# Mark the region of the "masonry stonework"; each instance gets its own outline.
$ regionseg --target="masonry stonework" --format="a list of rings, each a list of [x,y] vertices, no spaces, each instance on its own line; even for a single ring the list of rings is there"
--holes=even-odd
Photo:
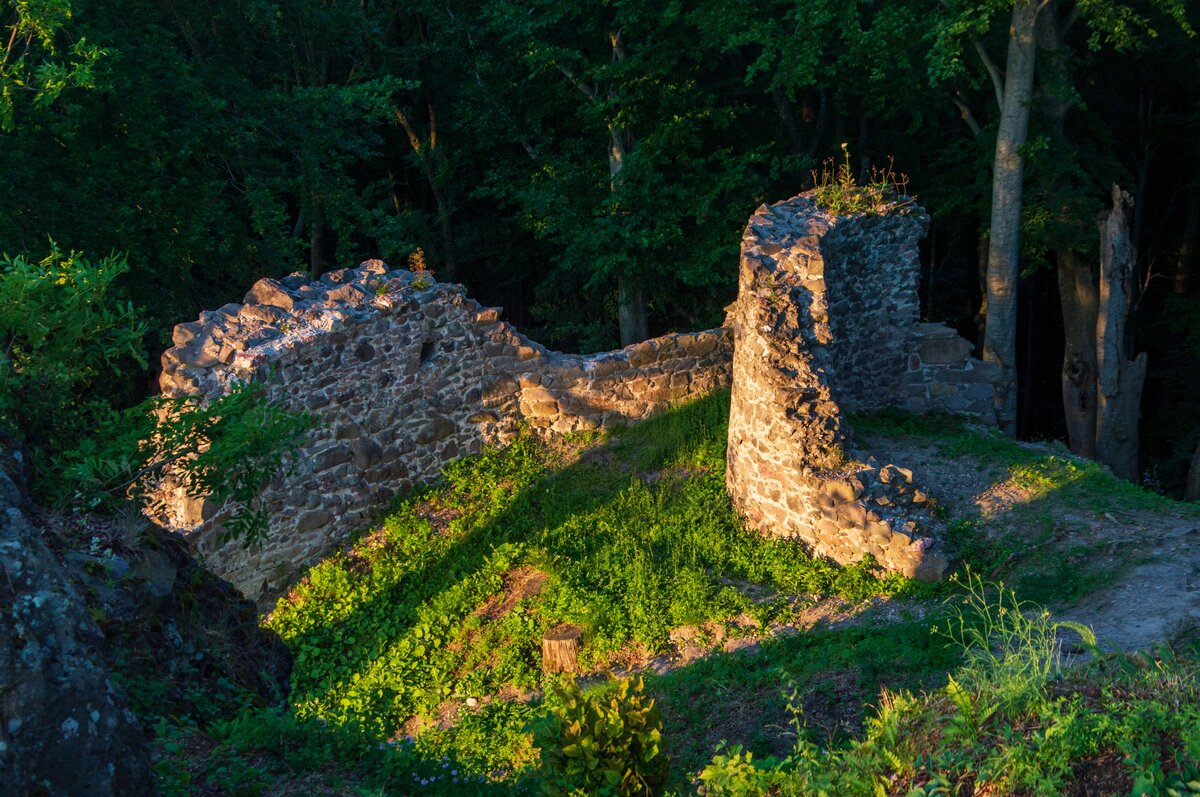
[[[252,597],[274,591],[367,522],[396,495],[434,480],[444,465],[489,445],[511,441],[521,424],[547,436],[641,420],[674,404],[728,385],[732,338],[727,329],[669,335],[604,354],[581,356],[548,351],[499,319],[500,309],[480,306],[459,285],[432,283],[426,277],[370,260],[358,268],[329,272],[314,282],[300,276],[256,282],[241,304],[230,304],[175,328],[172,348],[163,355],[162,390],[166,396],[218,397],[238,381],[261,382],[270,398],[290,410],[311,412],[318,422],[303,445],[291,476],[270,483],[262,497],[271,528],[262,549],[247,551],[236,544],[216,545],[222,509],[205,500],[189,500],[168,476],[162,487],[165,525],[183,533],[195,544],[210,568]]]
[[[898,407],[914,412],[955,412],[994,425],[992,402],[996,368],[970,357],[971,345],[943,325],[919,323],[917,244],[929,225],[925,212],[908,201],[883,207],[877,213],[837,216],[821,211],[807,194],[757,210],[744,232],[737,296],[725,328],[666,336],[603,354],[580,356],[549,351],[499,320],[500,309],[481,306],[457,286],[372,261],[311,280],[299,275],[258,281],[239,304],[230,304],[174,329],[174,346],[163,355],[162,390],[166,396],[219,397],[238,381],[262,383],[269,399],[318,419],[288,475],[271,482],[262,496],[271,528],[262,549],[247,551],[235,544],[217,545],[224,508],[189,498],[168,474],[161,487],[159,522],[187,536],[213,570],[253,598],[274,591],[366,523],[396,495],[434,480],[447,462],[512,439],[522,425],[546,436],[640,420],[678,403],[732,384],[726,483],[735,506],[758,532],[800,540],[815,553],[846,564],[869,554],[890,570],[921,578],[938,578],[947,565],[939,541],[928,533],[928,496],[905,467],[855,464],[845,414]]]
[[[727,320],[735,335],[726,486],[750,527],[771,535],[800,540],[818,554],[848,564],[869,554],[888,569],[918,578],[939,579],[947,564],[939,541],[928,534],[928,496],[906,468],[889,465],[877,469],[851,461],[851,433],[844,414],[899,407],[916,412],[945,411],[963,413],[994,425],[991,403],[995,366],[970,359],[970,344],[942,325],[918,323],[918,244],[929,224],[924,211],[910,202],[894,203],[874,213],[838,216],[819,209],[809,194],[758,209],[745,228],[739,272],[739,294]]]

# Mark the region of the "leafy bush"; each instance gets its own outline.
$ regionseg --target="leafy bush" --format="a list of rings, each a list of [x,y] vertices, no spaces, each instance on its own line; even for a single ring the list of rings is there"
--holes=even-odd
[[[122,367],[131,360],[146,367],[141,342],[148,329],[135,306],[118,298],[113,284],[128,269],[124,256],[113,255],[94,263],[75,251],[65,254],[52,244],[51,252],[40,261],[0,256],[0,435],[12,436],[31,453],[34,465],[34,491],[43,500],[88,510],[109,508],[129,498],[149,503],[159,478],[168,465],[188,496],[229,504],[233,511],[224,526],[228,537],[255,542],[266,532],[266,514],[254,503],[261,485],[277,473],[310,424],[308,415],[289,413],[269,403],[258,386],[238,385],[226,395],[205,404],[189,399],[151,399],[119,412],[116,407],[133,402],[122,382]]]
[[[261,542],[267,530],[267,515],[257,502],[260,487],[278,473],[302,441],[313,419],[306,413],[287,412],[267,400],[261,385],[238,383],[225,395],[204,403],[191,398],[155,398],[131,408],[103,425],[96,437],[87,437],[62,457],[76,506],[101,509],[105,504],[131,497],[154,511],[162,511],[156,503],[157,488],[166,470],[190,498],[206,498],[219,506],[229,505],[229,517],[222,522],[223,541],[240,539],[246,547]]]
[[[115,298],[114,281],[128,269],[124,257],[114,255],[93,263],[75,251],[65,255],[53,244],[50,253],[40,261],[31,261],[22,256],[0,256],[0,431],[18,438],[33,455],[39,472],[49,469],[49,454],[71,447],[81,436],[90,434],[113,415],[112,396],[118,389],[104,380],[116,380],[122,360],[132,359],[146,367],[141,342],[147,328],[132,304]]]
[[[665,783],[669,763],[661,748],[662,720],[652,701],[643,694],[643,679],[614,679],[602,689],[591,693],[585,692],[573,681],[554,692],[551,713],[533,724],[535,746],[541,748],[543,792],[549,795],[585,794],[592,795],[647,795],[655,793]]]

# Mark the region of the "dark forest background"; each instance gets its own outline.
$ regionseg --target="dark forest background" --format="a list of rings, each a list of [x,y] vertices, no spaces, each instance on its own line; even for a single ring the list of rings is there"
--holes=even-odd
[[[923,252],[922,314],[979,341],[998,107],[993,73],[1004,69],[1012,1],[683,0],[658,2],[231,0],[3,0],[0,19],[9,46],[0,63],[0,251],[39,260],[54,247],[99,258],[118,252],[129,263],[115,287],[149,322],[141,345],[152,355],[169,346],[172,325],[240,298],[256,278],[354,265],[368,257],[428,265],[441,279],[463,282],[480,301],[505,306],[507,318],[545,344],[574,352],[619,346],[618,305],[642,297],[648,334],[716,326],[734,293],[739,233],[754,208],[812,187],[811,170],[846,144],[861,176],[892,159],[934,221]],[[1062,438],[1062,324],[1056,269],[1060,257],[1097,258],[1096,215],[1106,208],[1114,182],[1134,195],[1131,237],[1139,255],[1131,350],[1148,352],[1149,369],[1142,399],[1142,475],[1150,487],[1181,495],[1200,430],[1200,52],[1197,4],[1048,1],[1061,34],[1040,47],[1026,158],[1018,321],[1019,435]],[[119,374],[97,375],[86,388],[131,405],[154,388],[153,355],[147,369],[128,356]]]

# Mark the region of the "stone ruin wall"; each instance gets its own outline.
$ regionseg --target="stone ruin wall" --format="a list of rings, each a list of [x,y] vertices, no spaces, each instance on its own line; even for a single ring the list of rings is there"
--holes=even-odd
[[[300,276],[256,282],[241,304],[230,304],[174,328],[173,347],[163,355],[162,390],[166,396],[218,397],[236,381],[260,381],[286,409],[312,412],[317,422],[301,449],[292,475],[270,483],[262,497],[271,524],[262,549],[246,551],[236,544],[215,545],[221,511],[209,501],[187,499],[168,476],[161,491],[165,512],[158,520],[192,540],[210,568],[253,598],[280,588],[305,567],[367,523],[397,495],[436,479],[441,469],[454,459],[512,439],[521,423],[547,436],[641,420],[676,403],[728,385],[732,338],[727,329],[669,335],[607,353],[586,356],[559,354],[527,339],[499,317],[500,309],[480,306],[458,285],[428,282],[428,278],[368,260],[358,268],[329,272],[314,282]]]
[[[946,565],[939,541],[928,535],[927,495],[902,466],[871,467],[851,461],[852,435],[843,414],[895,407],[918,413],[951,411],[994,425],[994,366],[970,358],[971,345],[945,325],[919,323],[917,244],[929,224],[923,211],[910,203],[847,218],[826,214],[805,195],[758,209],[743,233],[738,300],[731,305],[726,328],[667,336],[587,357],[549,351],[499,320],[500,309],[480,306],[459,287],[371,261],[312,280],[299,276],[257,282],[244,299],[174,328],[174,346],[164,354],[161,384],[165,396],[218,397],[236,381],[259,381],[284,408],[311,412],[317,420],[289,476],[270,483],[263,496],[271,529],[261,550],[215,544],[223,514],[210,501],[187,499],[169,477],[162,486],[160,522],[192,540],[210,568],[252,597],[272,592],[372,519],[394,496],[435,480],[446,463],[513,438],[522,423],[541,435],[562,434],[643,419],[674,404],[732,384],[727,481],[732,499],[751,527],[770,535],[798,539],[818,554],[846,564],[869,553],[888,568],[914,577],[937,578]]]
[[[947,565],[939,541],[926,534],[928,497],[907,469],[893,465],[876,468],[851,461],[851,433],[843,414],[897,407],[914,412],[956,412],[994,425],[993,382],[998,376],[995,367],[970,358],[971,345],[943,325],[918,323],[919,241],[927,231],[928,217],[912,203],[890,205],[878,214],[838,216],[819,210],[808,194],[758,209],[745,228],[739,272],[739,294],[727,320],[735,339],[726,483],[734,503],[750,526],[768,534],[801,540],[816,553],[845,564],[869,554],[889,569],[913,577],[938,579]]]

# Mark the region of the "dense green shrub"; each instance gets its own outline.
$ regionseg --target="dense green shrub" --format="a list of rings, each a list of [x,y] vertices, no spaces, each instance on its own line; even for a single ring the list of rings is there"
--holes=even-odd
[[[0,431],[16,437],[34,457],[38,470],[47,470],[50,454],[67,448],[113,415],[113,382],[127,359],[145,365],[141,342],[147,328],[132,304],[117,297],[113,282],[127,270],[125,258],[115,255],[92,262],[77,252],[65,254],[52,244],[50,254],[36,262],[21,256],[0,256]]]
[[[533,724],[535,746],[541,748],[542,791],[548,795],[648,795],[656,793],[666,781],[669,763],[661,748],[662,721],[653,700],[645,697],[643,679],[614,679],[602,689],[587,693],[573,681],[558,689],[554,695],[551,712]]]
[[[132,360],[146,367],[141,341],[148,329],[133,304],[121,299],[113,284],[127,269],[125,257],[114,255],[92,262],[77,252],[65,254],[52,245],[49,255],[36,262],[21,256],[0,256],[0,435],[13,438],[32,456],[35,494],[44,501],[88,510],[106,508],[130,498],[149,504],[164,467],[170,465],[188,494],[228,504],[232,511],[224,526],[229,537],[254,542],[266,532],[266,517],[254,501],[261,485],[278,472],[287,456],[299,443],[311,420],[306,415],[289,413],[269,403],[259,387],[242,385],[208,404],[186,399],[153,398],[119,412],[118,408],[137,400],[121,382],[122,369]]]

